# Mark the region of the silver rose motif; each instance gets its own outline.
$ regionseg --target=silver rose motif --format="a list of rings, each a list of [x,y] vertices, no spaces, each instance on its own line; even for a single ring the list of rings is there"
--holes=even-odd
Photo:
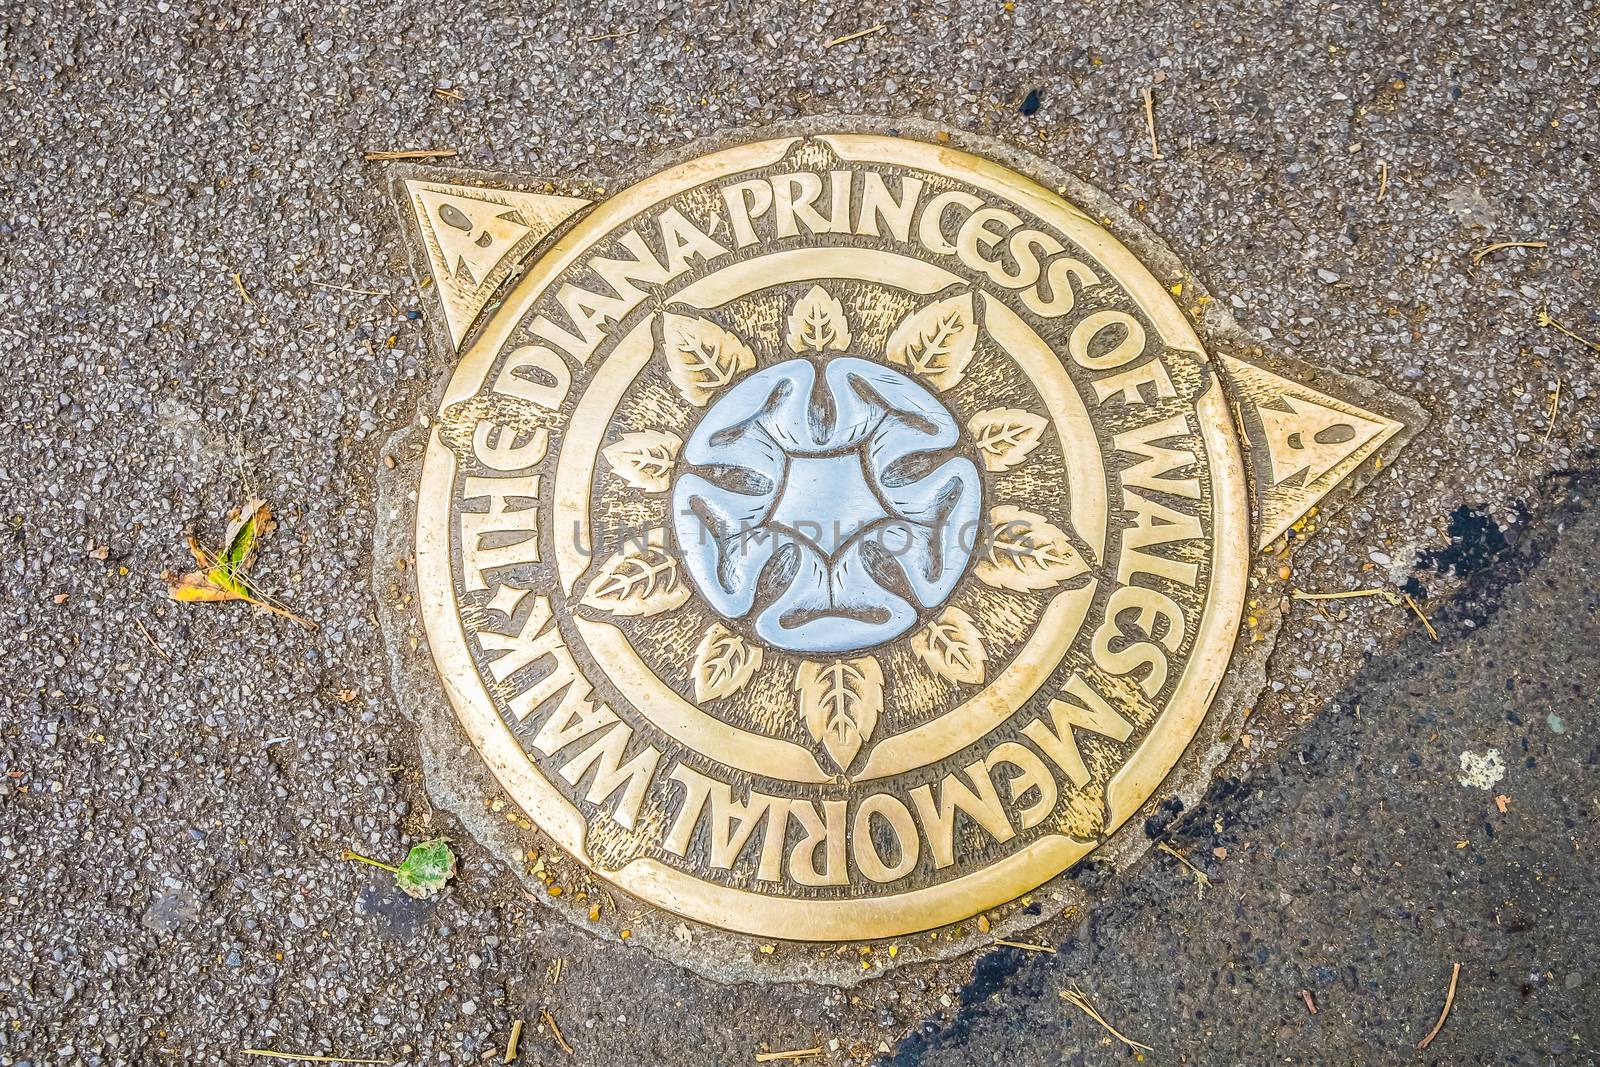
[[[794,358],[751,375],[727,391],[709,410],[683,449],[684,470],[673,486],[675,534],[689,575],[712,606],[729,620],[751,617],[756,636],[776,647],[802,653],[842,653],[893,640],[950,596],[969,559],[980,519],[981,489],[976,464],[956,450],[958,423],[932,393],[896,370],[855,357],[837,357],[818,369],[809,359]]]

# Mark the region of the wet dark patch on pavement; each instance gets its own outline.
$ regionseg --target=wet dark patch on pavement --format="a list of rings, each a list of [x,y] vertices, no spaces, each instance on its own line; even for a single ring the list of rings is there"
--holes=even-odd
[[[1486,624],[1500,605],[1505,591],[1519,583],[1546,556],[1563,531],[1566,522],[1581,513],[1600,495],[1600,460],[1591,459],[1579,469],[1558,472],[1541,481],[1539,492],[1515,506],[1516,519],[1503,530],[1489,515],[1464,505],[1457,508],[1449,524],[1450,546],[1420,555],[1414,573],[1402,589],[1423,602],[1429,595],[1422,579],[1429,572],[1468,578],[1467,585],[1429,611],[1436,628],[1470,630]]]
[[[980,956],[975,965],[972,979],[958,991],[958,1010],[949,1025],[942,1028],[932,1023],[924,1023],[921,1029],[906,1038],[895,1052],[891,1061],[892,1067],[913,1067],[921,1061],[922,1054],[930,1039],[942,1044],[962,1042],[971,1021],[971,1010],[1001,990],[1022,968],[1026,961],[1026,950],[1003,947]]]
[[[1161,837],[1185,808],[1180,798],[1170,797],[1158,806],[1154,814],[1145,820],[1144,831],[1147,837],[1153,840]]]
[[[1494,563],[1509,542],[1491,513],[1463,504],[1452,514],[1447,530],[1450,540],[1450,546],[1423,554],[1417,567],[1465,578]],[[1526,509],[1518,508],[1521,518],[1526,519]]]
[[[1068,981],[1080,982],[1105,1016],[1131,1037],[1155,1045],[1162,1062],[1253,1062],[1272,1049],[1283,1062],[1386,1062],[1418,1056],[1414,1046],[1437,1016],[1453,961],[1464,964],[1452,1020],[1421,1062],[1591,1063],[1600,1039],[1600,980],[1584,947],[1600,936],[1600,908],[1585,894],[1593,879],[1587,856],[1600,846],[1594,798],[1572,784],[1593,776],[1600,749],[1593,737],[1600,655],[1582,621],[1600,612],[1600,510],[1592,510],[1594,475],[1553,477],[1508,537],[1469,511],[1458,513],[1459,552],[1440,564],[1470,575],[1464,591],[1433,608],[1442,641],[1414,632],[1397,650],[1373,660],[1351,685],[1245,780],[1220,776],[1192,810],[1161,809],[1144,827],[1208,875],[1206,889],[1173,856],[1155,852],[1121,877],[1107,878],[1107,898],[1052,955],[998,951],[980,962],[949,1023],[928,1022],[900,1043],[889,1062],[898,1067],[981,1064],[1126,1062],[1128,1051],[1056,1000]],[[1504,760],[1505,778],[1483,789],[1466,783],[1458,757],[1491,751]],[[1320,1010],[1307,1011],[1301,990]]]

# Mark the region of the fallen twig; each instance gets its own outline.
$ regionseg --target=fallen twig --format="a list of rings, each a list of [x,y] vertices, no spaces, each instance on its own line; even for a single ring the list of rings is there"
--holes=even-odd
[[[1423,624],[1431,640],[1437,641],[1440,637],[1428,617],[1410,594],[1398,595],[1388,590],[1377,588],[1370,588],[1336,592],[1317,593],[1292,588],[1290,595],[1292,600],[1309,601],[1320,601],[1375,597],[1383,600],[1392,606],[1407,606]]]
[[[1053,954],[1057,954],[1057,949],[1053,946],[1028,942],[1023,942],[997,938],[994,944],[1026,951]]]
[[[1417,1045],[1418,1050],[1426,1049],[1441,1031],[1451,1011],[1461,968],[1461,964],[1457,961],[1453,966],[1451,978],[1442,1010],[1437,1021],[1431,1030]]]
[[[540,1012],[541,1020],[549,1026],[558,1044],[567,1055],[571,1055],[575,1052],[562,1033],[554,1017],[548,1010],[542,1008]]]
[[[1437,641],[1439,637],[1438,633],[1413,597],[1409,594],[1404,594],[1404,601],[1407,605],[1423,624],[1431,640]]]
[[[1300,990],[1300,995],[1310,1015],[1316,1015],[1318,1011],[1311,993],[1307,990]]]
[[[1204,890],[1211,885],[1209,876],[1190,861],[1179,851],[1166,842],[1158,842],[1157,849],[1171,856],[1191,872],[1195,879],[1197,887],[1198,895],[1203,896]]]
[[[1540,308],[1537,317],[1537,321],[1540,326],[1555,329],[1559,332],[1599,353],[1600,351],[1600,343],[1590,339],[1573,331],[1550,315],[1547,308]]]
[[[756,1063],[763,1063],[802,1059],[823,1055],[823,1049],[819,1046],[813,1048],[774,1052],[756,1053],[755,1058]]]
[[[230,276],[238,292],[245,304],[250,305],[254,303],[254,301],[242,282],[241,272],[233,272]]]
[[[415,159],[448,158],[455,157],[458,153],[457,149],[451,148],[441,148],[437,149],[389,150],[366,151],[362,154],[365,161],[411,160]]]
[[[1542,445],[1547,444],[1552,433],[1561,397],[1562,385],[1562,379],[1558,377],[1551,399],[1550,407],[1547,419],[1547,426],[1542,438]]]
[[[871,27],[834,38],[825,43],[824,48],[830,48],[863,38],[882,31],[886,28],[886,24],[880,23]]]
[[[1379,171],[1379,188],[1375,202],[1381,204],[1386,194],[1388,186],[1388,166],[1386,161],[1381,161]]]
[[[1399,606],[1403,603],[1400,598],[1388,590],[1374,588],[1322,593],[1305,591],[1297,588],[1291,590],[1291,599],[1306,601],[1318,601],[1373,597],[1381,598],[1394,606]]]
[[[1486,256],[1500,250],[1514,248],[1544,249],[1548,247],[1548,242],[1542,241],[1508,241],[1488,244],[1475,249],[1470,253],[1471,263],[1477,267]]]
[[[1123,1044],[1133,1050],[1150,1052],[1154,1051],[1152,1046],[1130,1039],[1112,1026],[1090,1002],[1077,983],[1073,982],[1068,989],[1060,991],[1059,995],[1064,1000],[1076,1007]]]
[[[517,1057],[519,1043],[524,1025],[524,1020],[519,1017],[513,1022],[503,1059],[503,1063],[512,1063]]]
[[[145,626],[141,620],[135,619],[136,624],[145,638],[159,655],[167,662],[172,662],[170,656]]]
[[[317,287],[360,295],[379,296],[388,296],[389,294],[382,291],[363,289],[312,280],[310,284]]]
[[[306,1062],[350,1064],[389,1065],[396,1061],[376,1059],[276,1052],[272,1050],[248,1048],[240,1050],[241,1054],[267,1058]]]
[[[640,32],[638,28],[634,28],[628,30],[594,35],[586,38],[587,42],[597,42],[607,40],[627,38]]]
[[[1153,93],[1151,88],[1147,86],[1142,92],[1146,122],[1152,151],[1152,159],[1158,161],[1164,158],[1159,147],[1155,123]]]

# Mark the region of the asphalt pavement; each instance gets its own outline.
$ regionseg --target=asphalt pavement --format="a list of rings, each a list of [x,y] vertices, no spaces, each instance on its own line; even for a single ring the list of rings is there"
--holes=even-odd
[[[497,1062],[521,1018],[520,1063],[730,1065],[773,1051],[820,1049],[798,1064],[1116,1063],[1134,1054],[1058,993],[1077,985],[1108,1022],[1162,1063],[1600,1063],[1600,977],[1595,968],[1597,608],[1596,394],[1600,389],[1600,69],[1595,11],[1570,0],[1543,4],[1147,5],[1129,3],[753,4],[94,3],[17,1],[0,10],[0,514],[0,871],[0,1065],[266,1063],[244,1049],[425,1064]],[[1084,867],[1101,905],[1039,930],[1055,954],[1003,949],[845,987],[719,983],[559,917],[436,805],[389,677],[376,599],[405,578],[373,573],[379,476],[414,474],[416,456],[387,450],[443,375],[373,149],[455,148],[460,166],[541,175],[560,188],[609,188],[692,139],[820,113],[911,117],[1000,139],[1094,183],[1160,236],[1263,346],[1380,383],[1423,405],[1432,421],[1398,463],[1292,556],[1293,584],[1310,590],[1404,584],[1438,629],[1377,599],[1292,605],[1243,749],[1202,805],[1146,827],[1194,867],[1159,849],[1120,874]],[[186,568],[185,527],[219,539],[229,510],[254,493],[270,501],[280,526],[260,550],[259,581],[316,631],[239,606],[169,603],[161,572]],[[442,895],[416,902],[343,849],[395,862],[414,841],[443,832],[457,844],[461,871]],[[1437,1018],[1460,962],[1450,1017],[1426,1051],[1415,1048]]]

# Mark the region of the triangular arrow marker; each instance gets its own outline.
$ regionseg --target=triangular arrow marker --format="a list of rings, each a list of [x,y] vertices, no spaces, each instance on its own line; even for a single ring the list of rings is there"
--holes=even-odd
[[[519,221],[516,211],[505,211],[502,205],[425,189],[416,193],[423,205],[434,236],[441,249],[445,268],[452,278],[474,286],[487,280],[494,267],[517,241],[531,230]]]
[[[1297,475],[1305,474],[1302,483],[1321,477],[1384,430],[1382,424],[1352,412],[1337,410],[1301,396],[1285,394],[1276,401],[1285,411],[1263,404],[1256,409],[1266,435],[1272,463],[1273,486],[1281,485]]]
[[[459,349],[471,326],[515,265],[522,261],[541,239],[590,202],[579,198],[413,180],[404,182],[415,222],[420,233],[453,346]]]
[[[1252,468],[1259,524],[1258,547],[1270,545],[1387,443],[1405,424],[1225,354],[1221,361],[1228,378],[1245,439],[1251,446],[1247,456]]]

